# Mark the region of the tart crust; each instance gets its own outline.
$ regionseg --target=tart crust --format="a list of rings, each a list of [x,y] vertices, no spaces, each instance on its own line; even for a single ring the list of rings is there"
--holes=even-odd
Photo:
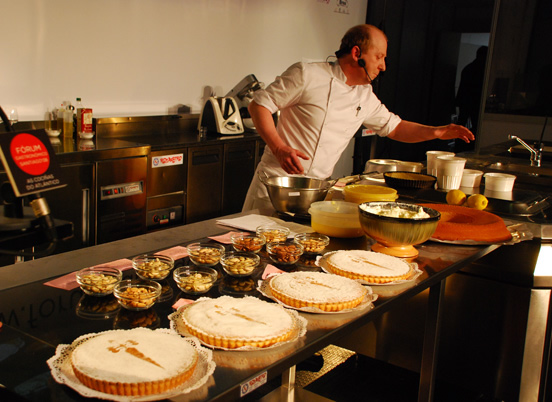
[[[85,386],[91,389],[108,394],[124,396],[146,396],[166,392],[181,385],[189,379],[193,374],[198,361],[198,354],[195,348],[179,335],[153,331],[145,328],[137,328],[130,330],[117,330],[101,333],[75,346],[71,356],[71,363],[75,376]],[[129,372],[135,369],[140,372],[137,376]],[[151,372],[151,380],[146,379]],[[164,345],[161,349],[156,345]]]
[[[235,298],[228,296],[222,296],[215,299],[200,299],[185,309],[182,315],[183,324],[190,334],[200,339],[203,343],[216,348],[233,349],[248,347],[257,348],[266,348],[280,342],[284,342],[292,338],[297,329],[294,317],[285,309],[281,306],[258,299],[254,297]]]
[[[411,276],[413,271],[411,266],[400,258],[375,252],[362,250],[340,250],[329,255],[327,259],[328,270],[335,274],[343,276],[352,279],[359,279],[370,283],[383,284],[401,280],[405,280]],[[374,271],[380,273],[385,271],[386,275],[376,275]]]
[[[316,308],[328,312],[334,312],[348,309],[352,309],[361,304],[368,292],[362,285],[352,280],[335,275],[316,272],[296,272],[281,274],[272,278],[269,283],[270,290],[273,297],[285,304],[298,309],[305,308]]]

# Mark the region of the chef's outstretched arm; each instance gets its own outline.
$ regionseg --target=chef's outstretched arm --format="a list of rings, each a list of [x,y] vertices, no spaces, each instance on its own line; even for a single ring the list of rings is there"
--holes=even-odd
[[[252,118],[255,127],[257,131],[266,143],[279,162],[281,167],[289,174],[303,174],[303,167],[299,159],[309,160],[309,157],[302,152],[287,145],[280,136],[277,131],[275,125],[271,112],[266,108],[253,101],[248,105],[248,110]]]
[[[464,126],[453,124],[442,126],[428,126],[404,120],[388,135],[388,137],[401,142],[412,143],[436,139],[446,140],[459,138],[467,143],[474,140],[475,138],[472,132]]]

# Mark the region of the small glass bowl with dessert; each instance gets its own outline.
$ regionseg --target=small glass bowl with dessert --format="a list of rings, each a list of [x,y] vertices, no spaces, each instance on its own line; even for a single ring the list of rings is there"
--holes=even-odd
[[[199,242],[197,243],[193,243],[186,246],[190,259],[192,263],[198,266],[205,266],[209,267],[214,266],[219,263],[220,259],[225,253],[225,247],[219,244],[213,243],[203,243]]]
[[[243,277],[251,275],[256,269],[259,265],[260,261],[260,257],[256,253],[238,252],[229,252],[222,257],[220,261],[223,268],[226,273],[231,276],[238,277]]]
[[[97,266],[95,267],[90,267],[82,269],[76,273],[76,279],[82,291],[87,295],[99,297],[106,296],[112,294],[116,285],[122,280],[122,272],[116,268],[104,266]]]
[[[272,242],[266,243],[267,252],[271,260],[276,263],[282,265],[292,265],[296,263],[304,253],[304,247],[299,243],[294,240],[285,240],[287,241]]]
[[[321,254],[329,244],[330,240],[328,236],[314,232],[310,233],[301,233],[294,236],[294,240],[303,246],[305,254]]]
[[[181,266],[173,271],[173,277],[177,285],[182,292],[193,295],[197,295],[205,293],[209,291],[218,279],[218,271],[212,268],[204,266]]]
[[[119,282],[114,289],[114,294],[121,306],[129,310],[136,311],[146,310],[154,305],[160,296],[162,288],[158,282],[152,280],[136,279],[129,279]]]
[[[266,243],[273,242],[282,242],[286,240],[290,234],[290,229],[283,226],[266,225],[262,225],[256,228],[256,235],[265,239]]]
[[[132,265],[138,277],[142,279],[161,280],[165,279],[170,273],[174,266],[174,260],[169,256],[158,254],[145,254],[136,256],[132,260]]]
[[[247,252],[258,253],[262,249],[266,242],[265,238],[257,235],[251,234],[245,234],[241,233],[239,234],[235,234],[231,236],[231,241],[234,249],[238,252]]]

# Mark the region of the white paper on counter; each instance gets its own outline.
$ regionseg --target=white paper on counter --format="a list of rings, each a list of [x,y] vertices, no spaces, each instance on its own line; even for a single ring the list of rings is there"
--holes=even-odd
[[[262,226],[283,226],[291,230],[289,237],[293,237],[295,234],[302,233],[309,233],[314,231],[310,226],[307,226],[292,222],[287,222],[277,218],[254,214],[250,214],[241,217],[228,219],[223,219],[217,220],[217,224],[228,226],[247,231],[255,232],[257,227]]]

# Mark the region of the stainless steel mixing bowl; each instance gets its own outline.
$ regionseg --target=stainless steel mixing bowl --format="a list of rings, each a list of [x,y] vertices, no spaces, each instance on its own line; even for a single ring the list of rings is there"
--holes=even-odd
[[[271,201],[276,211],[284,213],[302,214],[306,215],[311,204],[315,202],[324,200],[329,189],[335,184],[335,180],[324,180],[299,176],[276,176],[270,177],[264,172],[259,172],[259,177],[261,181],[266,187]]]

